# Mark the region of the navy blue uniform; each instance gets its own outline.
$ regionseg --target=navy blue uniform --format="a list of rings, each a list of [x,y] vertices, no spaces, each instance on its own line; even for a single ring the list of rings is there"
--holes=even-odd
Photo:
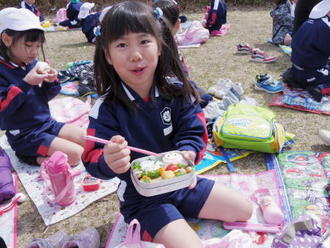
[[[79,18],[78,20],[78,15],[81,7],[83,3],[81,2],[73,3],[70,1],[71,2],[67,5],[66,10],[68,20],[63,21],[59,23],[59,25],[64,26],[66,26],[70,28],[79,28],[81,24]]]
[[[25,2],[26,1],[21,1],[21,5],[20,6],[21,8],[25,8],[29,10],[35,14],[35,15],[39,17],[40,22],[44,21],[45,19],[43,15],[42,15],[40,11],[36,6],[35,4],[31,4],[31,5]]]
[[[300,27],[293,37],[292,46],[292,51],[291,60],[293,64],[292,71],[295,80],[308,88],[317,86],[321,89],[323,94],[327,94],[330,93],[330,69],[327,63],[328,59],[330,56],[330,21],[328,17],[324,17],[319,19],[309,19]]]
[[[90,14],[85,18],[81,20],[81,25],[82,31],[85,35],[89,43],[90,42],[94,42],[95,35],[94,30],[94,29],[99,23],[99,17],[101,13],[102,12],[96,12],[98,13],[94,13]]]
[[[26,75],[35,65],[37,61],[23,67],[17,65],[6,61],[0,57],[0,129],[6,130],[6,134],[9,143],[13,149],[17,154],[27,156],[46,156],[51,142],[58,134],[64,124],[57,122],[51,118],[48,102],[50,100],[58,94],[60,90],[60,86],[58,82],[49,83],[43,82],[41,86],[37,85],[33,86],[22,80]]]
[[[131,109],[117,101],[105,101],[101,98],[97,100],[90,113],[90,122],[87,134],[108,140],[115,135],[120,135],[126,138],[129,145],[159,153],[172,150],[182,150],[193,151],[197,154],[196,162],[202,159],[207,144],[207,132],[203,113],[198,103],[192,103],[192,99],[186,100],[179,96],[169,100],[163,98],[155,87],[152,91],[150,101],[145,101],[135,92],[122,82],[123,88],[128,98],[137,108]],[[144,197],[137,192],[131,180],[129,171],[122,174],[117,174],[112,171],[105,162],[103,155],[103,144],[87,141],[83,158],[84,164],[89,173],[98,178],[107,179],[117,177],[121,179],[121,184],[117,192],[121,206],[120,210],[128,224],[133,218],[137,218],[141,224],[143,237],[152,239],[161,228],[172,221],[186,217],[197,217],[209,194],[214,184],[213,180],[199,179],[196,187],[192,191],[187,188],[151,197]],[[131,160],[144,156],[144,155],[131,151]]]

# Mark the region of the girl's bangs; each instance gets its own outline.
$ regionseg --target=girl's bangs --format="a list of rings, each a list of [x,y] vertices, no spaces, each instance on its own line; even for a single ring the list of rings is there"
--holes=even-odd
[[[108,35],[109,41],[112,42],[117,40],[124,35],[131,33],[147,33],[156,36],[156,28],[151,25],[155,22],[150,18],[155,18],[144,11],[139,11],[138,9],[134,10],[128,9],[122,10],[124,9],[118,9],[113,15],[111,19],[108,23],[108,26],[105,31]]]
[[[45,40],[45,36],[43,31],[39,30],[31,30],[27,32],[25,36],[25,41],[30,42],[34,42],[39,41],[43,43]]]

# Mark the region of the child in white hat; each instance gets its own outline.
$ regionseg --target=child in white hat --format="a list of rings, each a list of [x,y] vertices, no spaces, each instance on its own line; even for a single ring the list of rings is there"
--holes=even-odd
[[[292,68],[292,73],[294,80],[300,84],[302,88],[306,88],[312,97],[317,101],[321,101],[323,95],[330,94],[330,68],[328,64],[328,59],[330,55],[330,0],[323,0],[315,6],[310,13],[309,17],[293,36],[292,47],[292,55],[291,60],[293,65]]]
[[[9,143],[16,154],[22,161],[31,164],[40,164],[56,151],[62,151],[68,155],[70,165],[75,165],[79,163],[81,155],[83,151],[85,130],[53,120],[50,113],[48,102],[58,94],[60,90],[60,86],[57,80],[57,71],[46,63],[37,61],[39,51],[45,40],[44,31],[40,24],[39,18],[27,9],[5,8],[0,11],[0,128],[6,131],[6,135]]]

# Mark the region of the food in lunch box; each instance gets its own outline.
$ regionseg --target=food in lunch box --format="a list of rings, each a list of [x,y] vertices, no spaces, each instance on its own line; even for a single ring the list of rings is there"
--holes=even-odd
[[[151,157],[153,159],[136,162],[133,162],[132,167],[134,175],[138,178],[140,182],[149,183],[155,182],[161,180],[168,179],[191,173],[193,170],[192,166],[186,161],[181,152],[176,151],[172,152],[169,152],[160,157]]]

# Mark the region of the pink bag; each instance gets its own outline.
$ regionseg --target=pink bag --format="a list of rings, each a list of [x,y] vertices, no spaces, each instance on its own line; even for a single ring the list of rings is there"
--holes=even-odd
[[[41,177],[45,183],[45,194],[48,199],[48,194],[49,190],[54,196],[54,200],[49,199],[50,201],[54,201],[61,206],[67,206],[71,204],[75,201],[76,197],[76,193],[73,180],[74,176],[77,176],[81,172],[72,173],[70,165],[67,162],[67,155],[64,153],[59,151],[55,151],[49,159],[43,162],[41,168]]]
[[[178,45],[182,46],[186,45],[201,44],[206,42],[209,38],[209,31],[203,27],[201,23],[198,21],[193,21],[190,27],[183,32],[176,35],[177,43]]]
[[[56,13],[56,23],[59,23],[68,19],[67,17],[66,8],[60,8]]]
[[[124,242],[116,246],[115,248],[165,248],[165,246],[161,244],[153,243],[151,242],[141,241],[140,236],[140,225],[137,219],[133,219],[129,224],[125,240]]]

